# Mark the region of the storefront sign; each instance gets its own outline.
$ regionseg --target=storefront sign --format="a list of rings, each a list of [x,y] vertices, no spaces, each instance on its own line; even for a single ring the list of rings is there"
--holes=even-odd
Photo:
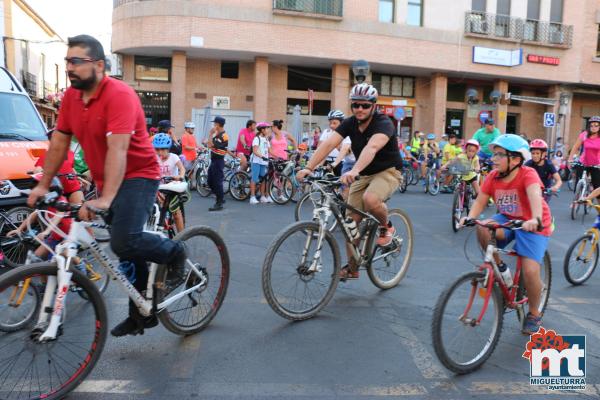
[[[392,105],[395,106],[406,106],[408,103],[408,101],[404,99],[399,99],[395,100],[392,100]]]
[[[395,114],[396,110],[400,108],[404,109],[404,114],[405,114],[403,118],[409,118],[413,117],[413,107],[397,107],[386,105],[377,104],[377,110],[379,113],[387,115],[396,119]]]
[[[230,109],[230,97],[226,96],[213,96],[213,108],[216,109]]]
[[[531,63],[535,63],[542,64],[558,66],[560,62],[560,58],[556,57],[541,56],[541,55],[528,54],[527,57],[527,61]]]
[[[483,124],[484,124],[487,119],[491,119],[492,117],[492,112],[490,111],[481,111],[479,114],[479,119],[482,125]]]
[[[451,123],[450,126],[453,127],[460,127],[461,125],[461,120],[459,119],[451,119]]]
[[[522,49],[510,50],[497,49],[475,46],[473,48],[473,63],[476,63],[511,67],[523,64],[522,63],[523,54]]]

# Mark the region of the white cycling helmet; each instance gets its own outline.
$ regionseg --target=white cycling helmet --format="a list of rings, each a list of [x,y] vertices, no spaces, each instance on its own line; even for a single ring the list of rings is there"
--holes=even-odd
[[[345,118],[345,114],[342,111],[335,109],[329,112],[327,116],[328,120],[330,120],[337,119],[341,121]]]
[[[372,102],[376,102],[378,97],[378,93],[377,89],[373,86],[367,83],[361,83],[354,86],[351,91],[349,96],[350,100],[364,100]]]
[[[194,122],[185,122],[184,127],[184,128],[195,129],[196,127]]]

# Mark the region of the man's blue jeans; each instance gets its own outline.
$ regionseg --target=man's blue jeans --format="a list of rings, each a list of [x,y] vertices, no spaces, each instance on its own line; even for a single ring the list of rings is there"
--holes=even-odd
[[[136,266],[136,278],[134,286],[139,290],[145,290],[147,285],[148,270],[146,262],[152,262],[160,264],[167,264],[176,257],[181,250],[180,245],[171,240],[155,234],[144,232],[144,227],[152,211],[159,183],[158,181],[144,178],[125,179],[110,207],[109,221],[111,225],[111,239],[110,244],[113,251],[120,259],[134,262]]]

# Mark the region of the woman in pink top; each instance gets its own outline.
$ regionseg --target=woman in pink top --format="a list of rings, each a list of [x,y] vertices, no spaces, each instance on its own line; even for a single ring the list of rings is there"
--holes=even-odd
[[[592,116],[588,122],[588,129],[580,134],[569,155],[569,161],[572,162],[574,157],[579,151],[583,144],[583,153],[580,158],[581,162],[591,176],[592,182],[592,186],[595,188],[600,187],[600,169],[590,167],[600,167],[600,116]],[[582,171],[578,169],[577,174],[577,179],[580,179]]]
[[[283,124],[283,120],[274,120],[273,122],[272,129],[273,135],[271,139],[271,146],[273,154],[277,157],[282,159],[287,160],[288,156],[286,152],[288,149],[288,141],[293,144],[293,149],[297,149],[297,143],[291,134],[287,132],[282,130]]]

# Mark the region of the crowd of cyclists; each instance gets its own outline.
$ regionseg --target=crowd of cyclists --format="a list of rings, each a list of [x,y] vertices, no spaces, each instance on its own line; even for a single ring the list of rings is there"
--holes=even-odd
[[[580,200],[592,200],[600,193],[600,117],[592,117],[586,130],[581,133],[566,158],[560,141],[554,149],[541,139],[528,140],[522,136],[500,132],[489,118],[471,138],[460,138],[452,133],[441,135],[416,131],[407,144],[401,141],[390,118],[376,111],[378,89],[367,83],[358,83],[349,94],[352,116],[337,110],[328,113],[329,126],[320,135],[300,142],[283,129],[283,121],[279,119],[270,122],[249,120],[232,150],[225,117],[216,116],[205,141],[197,143],[194,123],[186,121],[182,137],[177,139],[170,121],[161,121],[156,129],[146,130],[144,115],[135,93],[126,85],[104,75],[103,50],[94,38],[83,36],[69,39],[68,69],[73,89],[67,90],[56,129],[46,156],[38,162],[39,185],[31,192],[29,203],[31,207],[52,188],[54,176],[59,176],[65,201],[80,204],[84,201],[83,177],[93,180],[99,191],[96,196],[85,201],[78,217],[86,221],[105,210],[111,210],[111,247],[120,258],[134,263],[138,277],[143,277],[147,260],[169,265],[169,279],[177,280],[188,251],[181,242],[146,233],[143,228],[155,203],[162,205],[164,198],[159,190],[159,182],[187,182],[200,156],[210,164],[205,181],[216,198],[210,211],[221,211],[225,205],[224,171],[229,160],[237,160],[235,167],[249,176],[248,188],[250,205],[273,202],[273,195],[267,190],[265,178],[281,162],[293,162],[294,168],[285,171],[300,183],[318,171],[340,177],[345,201],[354,208],[369,213],[378,223],[376,245],[384,248],[392,242],[396,229],[389,220],[386,202],[407,179],[404,171],[410,168],[425,185],[427,171],[434,171],[443,192],[452,193],[457,182],[464,182],[472,188],[474,203],[460,222],[461,227],[478,218],[492,203],[498,212],[486,221],[502,224],[512,220],[522,220],[521,230],[500,229],[496,234],[499,248],[515,241],[514,249],[522,261],[525,285],[529,299],[529,311],[521,331],[534,334],[543,325],[538,306],[542,289],[540,269],[554,226],[549,204],[550,196],[560,191],[565,176],[562,172],[565,160],[575,166],[573,179],[577,181],[585,171],[590,176],[591,188]],[[136,334],[157,324],[156,316],[142,317],[130,301],[129,317],[112,330],[114,336]],[[91,108],[98,103],[95,113],[114,112],[114,118],[99,117],[94,121],[110,121],[111,126],[85,126],[90,131],[83,131],[81,119],[89,111],[77,97],[81,94]],[[170,209],[177,231],[183,231],[185,224],[183,205],[190,194],[182,192]],[[61,239],[47,229],[37,234],[43,244],[34,254],[39,259],[49,256],[46,248],[53,248]],[[358,279],[358,267],[349,250],[347,264],[340,270],[340,279]],[[70,217],[57,212],[58,219],[52,223],[68,234]],[[483,248],[490,239],[489,230],[479,226],[476,233]],[[10,237],[22,234],[31,221],[26,221],[3,235]],[[363,217],[350,211],[347,215],[358,225]],[[507,269],[499,254],[494,254],[500,271]],[[146,279],[139,278],[139,288],[143,291]]]

